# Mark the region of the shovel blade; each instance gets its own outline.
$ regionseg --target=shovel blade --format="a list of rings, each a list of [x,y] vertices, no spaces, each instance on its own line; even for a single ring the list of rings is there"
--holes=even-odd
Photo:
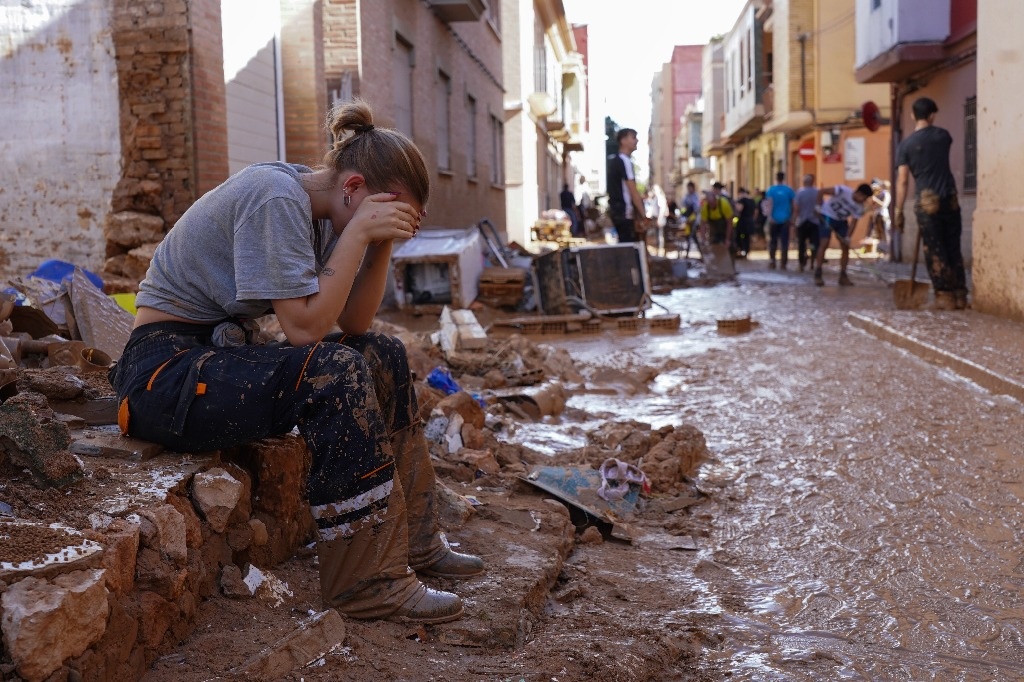
[[[917,282],[914,280],[899,280],[894,283],[894,301],[896,309],[905,310],[919,309],[925,305],[928,299],[928,295],[930,288],[930,284],[926,282]]]

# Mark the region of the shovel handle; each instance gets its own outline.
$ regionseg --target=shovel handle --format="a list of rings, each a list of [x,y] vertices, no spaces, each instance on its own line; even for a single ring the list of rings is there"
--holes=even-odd
[[[922,241],[922,233],[920,225],[918,225],[917,235],[915,243],[914,255],[912,261],[911,282],[916,281],[916,269],[918,262],[920,248]]]

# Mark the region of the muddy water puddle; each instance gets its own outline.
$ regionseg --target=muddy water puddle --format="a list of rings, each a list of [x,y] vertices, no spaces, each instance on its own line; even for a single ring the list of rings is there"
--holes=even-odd
[[[556,422],[529,426],[508,437],[549,452],[585,444],[586,433],[607,420],[634,419],[654,425],[692,423],[703,431],[713,455],[700,471],[701,484],[712,494],[693,511],[712,519],[698,556],[671,569],[672,591],[692,598],[661,616],[675,622],[686,620],[703,635],[702,673],[711,679],[1024,680],[1024,562],[1020,554],[1024,513],[1024,409],[1018,401],[998,397],[845,324],[847,311],[891,308],[891,292],[865,281],[852,290],[791,286],[744,277],[739,285],[680,290],[657,301],[684,319],[679,333],[558,340],[585,369],[584,376],[622,377],[617,381],[581,387],[570,396],[567,413]],[[757,324],[749,334],[719,335],[715,319],[738,310],[748,311]],[[653,376],[640,387],[630,384],[629,375]]]

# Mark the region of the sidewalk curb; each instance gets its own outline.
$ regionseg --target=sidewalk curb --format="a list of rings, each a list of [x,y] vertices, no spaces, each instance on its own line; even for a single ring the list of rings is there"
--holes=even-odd
[[[1024,384],[997,373],[981,365],[913,337],[866,315],[850,311],[847,318],[849,324],[893,345],[908,351],[928,362],[951,370],[992,392],[1010,396],[1024,403]]]

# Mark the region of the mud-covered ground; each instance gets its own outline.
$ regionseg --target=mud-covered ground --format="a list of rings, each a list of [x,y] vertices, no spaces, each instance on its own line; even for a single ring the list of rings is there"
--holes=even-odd
[[[638,420],[655,426],[693,424],[705,434],[711,454],[691,482],[699,502],[640,522],[646,531],[693,537],[695,551],[611,541],[576,545],[526,642],[514,648],[467,647],[446,643],[444,626],[415,630],[395,624],[348,623],[345,646],[288,678],[310,680],[1014,680],[1024,678],[1024,562],[1020,555],[1024,492],[1024,419],[1021,403],[995,395],[845,324],[848,310],[892,309],[892,290],[866,275],[848,289],[813,287],[808,274],[769,272],[748,262],[738,284],[682,289],[656,300],[684,320],[679,333],[540,338],[567,348],[584,374],[618,390],[575,391],[561,420],[520,427],[503,437],[552,455],[585,444],[586,434],[609,421]],[[244,634],[255,621],[273,629],[275,619],[254,602],[223,607],[204,610],[199,628]],[[295,593],[290,607],[296,614],[319,608],[311,557],[292,561],[280,571]],[[737,311],[751,312],[756,327],[748,334],[720,336],[714,320]],[[171,679],[175,653],[154,667],[153,680]],[[469,600],[467,610],[485,613],[490,604]],[[487,555],[487,546],[463,548]]]

